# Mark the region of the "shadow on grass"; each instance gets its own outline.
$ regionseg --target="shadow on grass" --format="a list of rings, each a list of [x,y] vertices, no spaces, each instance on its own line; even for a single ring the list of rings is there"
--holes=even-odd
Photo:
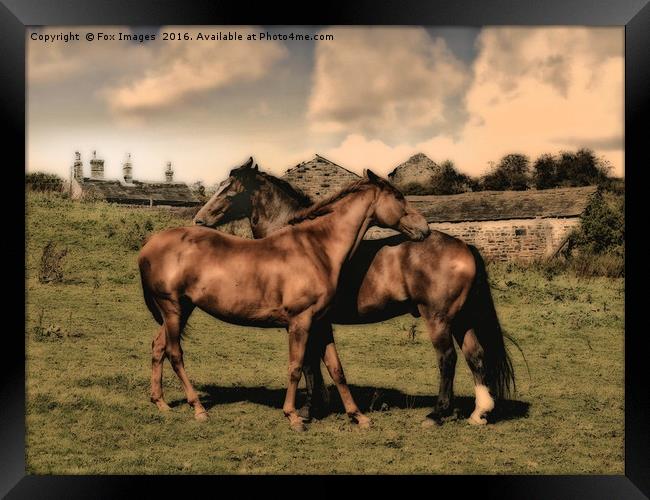
[[[417,409],[421,408],[430,409],[436,404],[437,396],[410,395],[396,389],[349,385],[350,389],[356,402],[362,411],[366,413],[399,409]],[[200,398],[207,410],[215,406],[232,403],[245,401],[266,406],[272,408],[281,409],[283,404],[286,391],[278,388],[233,386],[225,387],[214,385],[200,385],[196,388],[203,394]],[[519,400],[504,400],[498,402],[494,410],[490,415],[490,421],[504,421],[528,417],[530,404]],[[465,396],[454,397],[454,405],[459,411],[461,417],[468,417],[474,409],[474,398]],[[332,386],[329,389],[330,398],[329,409],[330,413],[343,413],[344,409],[336,388]],[[305,398],[305,390],[298,392],[297,407],[302,405]],[[177,400],[169,403],[172,407],[184,404],[185,400]]]

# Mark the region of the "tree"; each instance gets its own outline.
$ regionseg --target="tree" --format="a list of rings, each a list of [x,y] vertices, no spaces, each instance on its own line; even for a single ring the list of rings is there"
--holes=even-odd
[[[34,172],[26,175],[26,182],[27,188],[33,191],[51,191],[60,192],[63,187],[63,179],[57,175],[41,172]]]
[[[206,191],[205,187],[202,181],[199,180],[194,183],[190,186],[190,189],[193,193],[201,202],[205,202],[207,200]]]
[[[556,174],[556,185],[569,187],[574,186],[583,186],[600,184],[608,179],[609,167],[604,161],[596,157],[593,151],[589,149],[583,148],[575,152],[562,152],[557,163]]]
[[[535,162],[533,166],[533,184],[536,189],[547,189],[557,187],[558,178],[557,177],[557,162],[554,156],[549,154],[542,154]]]
[[[451,160],[445,160],[440,166],[440,171],[437,175],[433,177],[428,190],[429,194],[444,195],[457,194],[474,190],[477,184],[475,180],[468,176],[457,171],[454,164]]]
[[[498,164],[492,167],[490,172],[484,176],[481,181],[481,187],[485,190],[524,190],[528,189],[530,182],[530,162],[527,156],[520,154],[508,154],[502,158]]]

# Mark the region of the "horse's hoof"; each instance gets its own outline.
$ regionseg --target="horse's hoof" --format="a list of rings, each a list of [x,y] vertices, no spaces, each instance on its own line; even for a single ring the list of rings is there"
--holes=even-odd
[[[292,422],[290,425],[291,429],[295,432],[305,432],[307,429],[303,422]]]
[[[208,420],[209,419],[209,415],[207,411],[205,411],[195,414],[195,419],[200,422],[204,422]]]
[[[367,419],[363,420],[357,421],[358,428],[361,429],[366,430],[371,428],[372,426],[372,422],[370,419]]]
[[[154,401],[154,402],[159,410],[162,411],[171,411],[171,408],[165,401],[161,400],[157,400],[159,401]]]
[[[471,425],[475,425],[479,426],[486,425],[487,423],[487,419],[479,415],[476,415],[472,414],[468,419],[468,423]]]
[[[366,416],[360,413],[356,413],[352,414],[348,414],[352,423],[357,424],[358,428],[363,429],[369,429],[371,426],[371,420]]]
[[[299,417],[308,422],[312,420],[311,411],[310,407],[306,406],[302,407],[296,411],[296,413]]]
[[[440,420],[427,417],[424,417],[426,418],[422,421],[421,426],[424,428],[430,428],[435,426],[439,426],[443,423]]]

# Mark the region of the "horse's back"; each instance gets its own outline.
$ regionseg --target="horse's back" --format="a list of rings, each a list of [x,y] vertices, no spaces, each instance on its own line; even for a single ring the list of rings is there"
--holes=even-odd
[[[421,243],[409,245],[405,248],[402,268],[406,285],[411,299],[420,303],[444,303],[452,296],[456,295],[464,297],[469,291],[476,275],[476,265],[474,256],[468,245],[460,239],[440,231],[433,230],[428,238]]]
[[[196,226],[189,226],[166,229],[151,236],[142,248],[138,257],[138,263],[144,285],[149,284],[152,288],[169,291],[177,289],[194,276],[199,263],[210,253],[226,249],[233,245],[230,236],[220,232]]]

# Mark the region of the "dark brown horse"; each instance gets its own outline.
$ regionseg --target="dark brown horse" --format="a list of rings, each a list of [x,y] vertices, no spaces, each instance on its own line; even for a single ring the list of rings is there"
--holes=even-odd
[[[483,260],[477,249],[441,232],[434,231],[423,242],[410,242],[400,235],[378,240],[363,240],[354,256],[343,268],[337,292],[328,319],[337,324],[371,323],[407,313],[424,317],[436,353],[440,372],[439,396],[435,407],[425,420],[424,424],[439,423],[452,412],[453,384],[457,354],[452,339],[456,339],[472,372],[475,384],[476,404],[469,421],[475,424],[486,424],[485,415],[494,408],[493,397],[504,398],[514,384],[514,374],[493,302]],[[236,218],[249,217],[254,238],[263,238],[289,223],[294,214],[313,203],[308,197],[284,181],[260,171],[251,158],[247,164],[233,170],[217,192],[196,215],[195,223],[212,227]],[[307,387],[307,403],[299,412],[308,417],[312,405],[322,404],[322,377],[319,363],[326,346],[310,341],[303,369]],[[321,322],[319,327],[327,330],[327,335],[314,336],[314,340],[332,341],[331,325]]]
[[[162,396],[162,366],[164,358],[168,358],[181,381],[189,404],[193,407],[197,419],[204,420],[207,414],[185,372],[181,344],[182,332],[193,309],[197,307],[223,321],[246,326],[272,327],[285,326],[289,334],[289,381],[283,410],[294,429],[303,430],[302,418],[295,412],[295,393],[301,376],[306,343],[310,332],[317,337],[324,334],[319,324],[330,307],[338,282],[341,268],[354,252],[369,226],[373,224],[397,229],[420,241],[430,233],[424,217],[409,208],[403,196],[387,182],[368,171],[368,177],[352,184],[335,196],[296,215],[293,224],[259,240],[243,239],[199,226],[174,228],[154,234],[140,251],[139,265],[145,302],[161,328],[152,344],[152,365],[151,400],[161,409],[169,409]],[[358,409],[345,382],[334,345],[329,343],[324,358],[350,418],[366,427],[370,421]]]

